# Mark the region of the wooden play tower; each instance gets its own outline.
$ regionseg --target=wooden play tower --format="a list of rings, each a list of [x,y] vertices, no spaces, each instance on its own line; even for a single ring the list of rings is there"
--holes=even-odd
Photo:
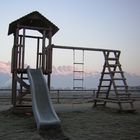
[[[14,107],[18,107],[23,106],[22,102],[25,96],[25,95],[29,95],[30,91],[30,86],[28,80],[27,71],[27,67],[28,63],[25,63],[25,50],[29,48],[26,47],[26,39],[29,38],[36,40],[36,52],[31,52],[36,54],[35,63],[35,69],[41,68],[44,75],[48,75],[47,76],[48,87],[50,88],[51,77],[52,67],[52,49],[66,49],[73,50],[74,55],[73,60],[74,69],[73,78],[73,91],[78,89],[83,90],[84,70],[84,51],[94,51],[102,53],[104,57],[104,64],[99,83],[98,89],[96,95],[94,99],[94,106],[102,105],[105,106],[107,102],[116,103],[118,104],[120,110],[124,110],[123,104],[128,104],[129,107],[128,110],[134,110],[133,104],[133,100],[131,99],[131,95],[128,90],[128,86],[119,60],[121,52],[119,50],[101,49],[96,48],[78,47],[64,46],[56,45],[52,45],[52,38],[55,33],[60,29],[42,15],[39,12],[35,11],[9,24],[9,28],[8,35],[13,34],[14,36],[14,42],[12,50],[11,70],[12,74],[12,103]],[[76,60],[76,51],[80,51],[82,58],[80,62]],[[31,31],[34,30],[40,33],[40,36],[35,34],[33,35],[28,35],[26,31]],[[77,65],[81,67],[80,71],[76,69]],[[76,77],[77,73],[82,76],[79,78]],[[24,104],[27,106],[29,104]],[[32,53],[31,55],[30,57],[32,57]],[[93,61],[95,60],[90,60]]]
[[[27,65],[29,64],[25,64],[25,49],[29,49],[26,46],[26,38],[36,39],[36,47],[35,45],[37,51],[32,53],[36,53],[36,61],[35,59],[36,64],[35,68],[41,68],[43,72],[43,74],[47,75],[48,81],[48,85],[50,88],[50,75],[52,71],[52,50],[51,46],[52,40],[52,36],[60,29],[56,26],[37,11],[35,11],[31,13],[9,24],[9,28],[8,35],[13,34],[14,36],[14,42],[12,50],[11,70],[12,74],[12,103],[14,107],[19,106],[19,104],[22,100],[22,98],[30,92],[28,83],[27,70]],[[37,31],[42,34],[40,35],[42,36],[37,36],[36,34],[32,35],[29,35],[25,32],[30,31],[30,32],[33,30]],[[48,44],[46,43],[46,39],[48,39]],[[32,54],[31,55],[30,57],[32,57]]]

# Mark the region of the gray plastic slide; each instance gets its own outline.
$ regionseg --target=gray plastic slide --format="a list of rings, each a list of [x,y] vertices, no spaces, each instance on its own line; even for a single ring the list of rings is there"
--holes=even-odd
[[[46,80],[41,70],[42,69],[30,69],[28,66],[27,71],[28,74],[30,85],[32,97],[32,107],[38,130],[41,128],[45,128],[47,127],[60,125],[60,120],[57,115],[53,107],[53,105],[49,93],[50,95]]]

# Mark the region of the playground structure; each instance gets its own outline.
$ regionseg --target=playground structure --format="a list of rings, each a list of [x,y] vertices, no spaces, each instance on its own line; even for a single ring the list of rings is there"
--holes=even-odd
[[[8,34],[9,35],[13,33],[14,35],[14,43],[12,51],[12,61],[11,65],[12,79],[12,103],[14,107],[14,108],[22,106],[21,104],[22,100],[23,97],[31,92],[32,94],[32,105],[33,111],[38,129],[54,125],[60,125],[60,121],[57,115],[54,110],[50,97],[48,88],[47,86],[51,87],[50,86],[50,74],[52,71],[52,56],[51,41],[52,37],[58,30],[58,28],[52,23],[39,13],[37,12],[33,12],[13,22],[9,25],[9,29]],[[33,70],[28,68],[25,65],[25,39],[27,38],[32,38],[37,40],[37,52],[36,65],[36,69]],[[36,30],[42,34],[42,36],[43,37],[26,35],[26,30]],[[47,74],[48,80],[48,86],[44,79],[44,78],[43,74]],[[46,38],[48,38],[48,47],[46,47]],[[20,88],[17,94],[17,87],[19,83]],[[19,33],[22,32],[22,34]],[[41,70],[38,69],[41,68]],[[18,104],[16,103],[19,102]]]
[[[106,106],[106,103],[109,102],[113,103],[117,103],[119,107],[119,110],[135,111],[133,103],[133,99],[131,99],[131,93],[129,92],[127,82],[119,60],[121,52],[118,50],[103,49],[93,48],[74,47],[68,46],[64,46],[52,45],[52,48],[65,49],[82,50],[83,52],[84,53],[84,51],[91,51],[102,52],[104,56],[104,63],[103,68],[101,73],[101,77],[99,80],[99,85],[97,91],[96,96],[94,99],[94,107],[99,106]],[[111,97],[111,90],[113,90],[115,95],[115,99],[112,95]],[[130,105],[126,110],[126,107],[122,105],[124,104],[128,104]],[[74,64],[82,65],[84,64],[82,60],[82,63],[75,63],[74,61]],[[84,87],[74,87],[74,89],[81,89]],[[78,72],[83,73],[83,69],[82,71],[75,71],[74,69],[74,72]],[[82,80],[83,82],[83,78],[79,79],[72,79],[75,80]],[[84,55],[83,53],[83,57]]]
[[[59,30],[58,27],[51,22],[42,15],[39,12],[35,11],[9,24],[9,28],[8,35],[13,34],[14,36],[14,42],[12,50],[12,61],[11,65],[12,79],[12,103],[15,108],[20,107],[26,106],[22,104],[23,97],[31,93],[34,94],[38,94],[35,92],[31,92],[35,89],[31,87],[33,82],[29,76],[30,70],[27,70],[27,66],[25,64],[25,59],[26,39],[27,38],[35,39],[37,43],[36,62],[35,73],[39,69],[41,69],[42,73],[47,76],[47,85],[50,90],[51,75],[52,71],[52,55],[53,49],[69,49],[73,50],[75,57],[75,51],[77,50],[82,51],[84,57],[84,51],[92,51],[101,52],[104,56],[104,62],[103,69],[101,73],[101,77],[99,81],[99,84],[95,99],[94,100],[94,106],[102,105],[105,106],[107,102],[117,103],[120,110],[124,110],[123,104],[129,104],[129,110],[134,111],[133,100],[131,99],[131,95],[128,90],[128,86],[119,60],[121,52],[119,50],[101,49],[96,48],[76,47],[67,46],[53,45],[52,40],[53,35]],[[73,90],[83,89],[83,73],[84,59],[82,59],[82,62],[78,62],[74,61],[74,67],[81,64],[81,70],[74,69],[73,86]],[[26,32],[28,30],[34,30],[39,32],[42,36],[34,35],[27,35]],[[115,97],[110,97],[111,89],[113,89]],[[82,75],[79,79],[74,76],[78,73]],[[76,82],[81,83],[80,86],[76,86]],[[20,90],[16,90],[19,84]],[[46,44],[46,39],[48,39],[48,44]],[[49,109],[53,112],[51,108],[52,104]],[[46,96],[49,94],[48,90]],[[38,93],[40,98],[40,93]],[[51,99],[45,101],[50,101]]]
[[[28,38],[35,39],[37,42],[37,52],[34,53],[38,54],[36,56],[36,69],[40,68],[41,66],[43,73],[43,74],[47,75],[48,81],[48,85],[50,88],[50,75],[52,71],[52,65],[51,67],[52,61],[52,50],[51,46],[52,36],[59,30],[57,26],[56,26],[39,13],[37,12],[33,12],[13,22],[9,25],[9,28],[8,35],[13,34],[14,36],[14,42],[12,50],[12,61],[11,65],[12,79],[12,103],[14,106],[15,108],[17,105],[17,101],[30,92],[29,90],[29,86],[26,81],[28,81],[27,72],[27,67],[25,64],[25,42],[26,38]],[[26,35],[26,31],[28,30],[35,30],[41,33],[42,35],[42,37],[38,36],[35,35],[35,36]],[[19,94],[17,98],[17,83],[19,83],[20,87]],[[46,48],[46,45],[46,37],[48,40],[48,44]],[[21,30],[21,35],[20,33]]]

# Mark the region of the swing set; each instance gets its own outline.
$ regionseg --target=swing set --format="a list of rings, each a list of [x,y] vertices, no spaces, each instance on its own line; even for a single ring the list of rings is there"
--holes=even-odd
[[[133,100],[131,99],[131,95],[128,90],[127,82],[119,60],[121,52],[119,50],[101,49],[96,48],[76,47],[69,46],[53,45],[52,42],[52,38],[59,29],[58,27],[51,22],[38,12],[35,11],[9,24],[9,28],[8,35],[13,34],[14,36],[14,42],[12,50],[12,61],[11,65],[12,79],[12,103],[14,107],[22,107],[22,101],[24,100],[24,96],[30,94],[30,85],[28,84],[27,67],[25,64],[25,59],[26,39],[28,38],[36,40],[36,45],[37,49],[36,54],[36,62],[35,67],[36,69],[41,68],[44,75],[46,75],[49,89],[50,89],[51,78],[52,68],[52,55],[53,49],[62,49],[73,50],[73,60],[74,60],[73,64],[74,68],[73,73],[73,90],[83,89],[84,73],[84,52],[87,51],[101,52],[104,57],[104,63],[100,78],[99,83],[98,89],[93,103],[95,107],[101,105],[105,106],[107,102],[116,103],[118,104],[120,110],[126,110],[123,108],[123,104],[129,104],[129,110],[134,111]],[[82,51],[82,57],[81,62],[77,62],[75,57],[76,55],[76,51]],[[42,34],[40,36],[36,35],[28,35],[26,31],[32,31],[34,30]],[[115,96],[111,97],[111,91],[113,90]],[[79,71],[75,68],[80,65],[81,69]],[[75,77],[77,74],[81,75],[80,78]],[[46,42],[48,38],[48,45]],[[32,53],[31,56],[32,58]],[[19,84],[19,89],[18,87]]]

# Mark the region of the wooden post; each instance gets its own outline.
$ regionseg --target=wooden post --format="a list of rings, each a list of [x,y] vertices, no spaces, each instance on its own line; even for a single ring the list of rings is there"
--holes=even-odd
[[[45,60],[45,42],[46,36],[45,38],[46,34],[46,31],[44,29],[43,33],[42,46],[42,70],[44,74],[45,66],[44,68],[45,64],[44,66]]]
[[[51,82],[51,78],[50,69],[52,66],[52,50],[51,46],[52,42],[52,30],[50,26],[49,35],[49,52],[48,50],[49,54],[48,52],[49,57],[47,58],[49,58],[48,65],[48,87],[50,90]]]
[[[16,96],[17,88],[17,77],[16,79],[17,75],[17,62],[18,48],[18,42],[19,28],[18,29],[17,27],[16,32],[14,35],[14,40],[13,53],[12,60],[13,58],[12,68],[13,66],[12,80],[12,103],[15,108],[16,106],[16,98],[17,94]]]
[[[22,55],[22,71],[24,68],[24,62],[25,58],[24,60],[25,56],[25,28],[23,28],[23,48],[22,52],[23,50]]]
[[[39,60],[39,45],[40,41],[38,37],[37,40],[37,57],[36,64],[36,68],[39,68],[39,63],[40,65]]]

